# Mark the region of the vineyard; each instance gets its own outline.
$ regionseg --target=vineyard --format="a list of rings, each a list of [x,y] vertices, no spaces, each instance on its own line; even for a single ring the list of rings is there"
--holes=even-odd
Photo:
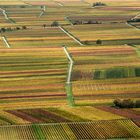
[[[20,0],[0,0],[0,140],[76,140],[135,139],[140,139],[140,45],[140,0],[103,0],[99,2],[95,0]],[[127,107],[117,106],[116,101],[123,101]],[[129,101],[133,104],[132,109],[129,105]]]
[[[71,140],[82,139],[99,139],[118,138],[132,138],[130,137],[136,138],[140,137],[139,128],[130,120],[116,120],[114,121],[101,121],[89,122],[71,123],[51,124],[50,125],[46,124],[42,124],[38,125],[38,124],[18,126],[8,126],[0,127],[0,133],[3,135],[0,135],[0,139],[6,140],[9,139],[13,140],[26,139],[33,139],[31,140],[41,139],[46,140],[44,139],[51,140],[57,140],[61,139],[63,140],[67,139]],[[8,136],[7,134],[8,131]]]
[[[110,101],[115,98],[139,98],[139,91],[140,93],[139,84],[139,80],[140,80],[139,76],[135,73],[136,69],[139,69],[140,61],[139,57],[138,57],[136,52],[132,47],[128,46],[106,46],[102,47],[90,47],[82,48],[84,47],[78,48],[69,48],[69,50],[75,62],[72,75],[73,87],[73,92],[75,99],[78,102],[82,102],[80,101],[86,102],[86,100],[93,101],[105,99],[104,101]],[[109,74],[107,78],[107,72],[108,74],[111,70],[114,75]],[[110,68],[114,68],[115,69],[110,69]]]
[[[48,104],[52,104],[56,105],[61,103],[64,104],[66,103],[65,98],[66,98],[65,89],[65,82],[67,70],[67,61],[65,55],[62,48],[57,47],[53,47],[41,48],[38,47],[33,49],[29,48],[12,49],[1,49],[0,70],[1,71],[0,82],[1,82],[0,87],[1,97],[0,95],[1,103],[0,108],[7,107],[7,108],[12,106],[10,105],[17,106],[22,106],[22,107],[31,105],[32,106],[41,106],[47,103]],[[41,99],[42,101],[40,105],[40,103]],[[58,104],[57,102],[56,100],[58,100]],[[4,59],[4,64],[3,62]]]

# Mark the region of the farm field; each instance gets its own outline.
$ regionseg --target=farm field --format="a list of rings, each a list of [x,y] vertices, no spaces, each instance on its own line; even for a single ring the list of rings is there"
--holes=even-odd
[[[30,48],[31,47],[42,47],[44,48],[46,46],[50,47],[51,46],[60,46],[62,47],[64,45],[70,46],[74,46],[78,44],[77,43],[62,31],[57,27],[43,28],[43,27],[41,28],[35,28],[26,30],[14,31],[7,32],[3,33],[3,36],[5,36],[10,44],[12,48],[17,48],[26,47]]]
[[[76,36],[82,41],[96,41],[97,39],[108,40],[115,40],[128,39],[126,40],[133,39],[138,39],[140,34],[139,30],[137,30],[134,28],[127,25],[123,23],[119,23],[121,24],[101,24],[97,25],[99,24],[91,25],[83,25],[85,26],[81,25],[71,26],[66,27],[67,30]]]
[[[135,68],[139,68],[140,62],[140,60],[135,50],[130,46],[106,46],[102,47],[96,47],[76,48],[72,47],[68,49],[75,63],[74,68],[73,66],[72,80],[73,90],[73,94],[75,97],[75,101],[82,103],[81,102],[82,98],[84,103],[90,103],[94,101],[94,99],[97,104],[98,99],[101,104],[102,100],[105,102],[112,102],[112,99],[117,98],[139,98],[139,80],[140,80],[139,76],[136,76],[134,71]],[[109,68],[114,68],[118,69],[125,68],[126,73],[129,73],[124,78],[120,77],[112,78],[106,77],[103,72],[97,78],[98,73],[102,71],[109,70]]]
[[[140,26],[139,22],[140,14],[140,0],[103,0],[99,2],[95,0],[20,0],[0,0],[0,140],[99,140],[106,140],[115,139],[123,140],[140,139],[140,46]]]
[[[31,125],[21,126],[7,126],[0,128],[0,133],[3,133],[0,136],[1,139],[5,140],[9,139],[9,138],[13,140],[24,139],[34,139],[32,140],[39,139],[45,139],[43,140],[50,139],[48,140],[57,139],[92,139],[90,138],[99,139],[118,138],[131,138],[132,136],[135,138],[139,137],[139,128],[130,120],[119,120],[115,121],[107,121],[103,122],[101,121],[77,123],[64,123],[48,125],[46,124],[34,125],[36,124]],[[93,131],[90,131],[94,129],[94,133],[91,132]],[[108,129],[106,129],[106,126],[108,126]],[[100,128],[103,131],[99,131]],[[108,130],[110,130],[110,133],[108,133]],[[30,131],[30,133],[28,136],[28,132]],[[15,134],[11,136],[10,134]],[[7,133],[7,132],[9,132],[8,136]],[[133,134],[132,132],[133,130]]]
[[[13,104],[13,108],[15,106],[29,106],[30,103],[32,107],[33,106],[35,105],[39,105],[41,106],[40,102],[43,99],[42,104],[46,104],[47,100],[46,100],[48,97],[48,104],[52,102],[53,103],[55,104],[56,100],[59,100],[59,103],[65,104],[65,97],[66,99],[65,90],[65,81],[67,70],[67,61],[64,53],[62,48],[57,47],[49,48],[39,48],[39,47],[35,49],[28,48],[12,49],[13,50],[7,49],[1,49],[1,64],[0,68],[1,74],[0,83],[1,101],[0,101],[2,106],[9,107]],[[3,60],[5,61],[3,64]],[[47,63],[46,61],[47,58]],[[18,103],[20,102],[21,104]]]

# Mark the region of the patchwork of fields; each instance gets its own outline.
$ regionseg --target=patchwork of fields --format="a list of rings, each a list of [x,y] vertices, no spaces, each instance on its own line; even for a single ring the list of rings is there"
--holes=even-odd
[[[120,108],[115,106],[113,101],[117,99],[128,101],[128,98],[139,105],[140,97],[140,6],[140,0],[102,0],[101,4],[94,0],[40,0],[0,0],[0,140],[32,140],[75,140],[98,139],[140,139],[140,110],[138,106],[133,106],[133,108]]]

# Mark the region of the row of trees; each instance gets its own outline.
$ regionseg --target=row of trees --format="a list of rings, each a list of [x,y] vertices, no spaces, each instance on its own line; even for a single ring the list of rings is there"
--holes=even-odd
[[[55,21],[53,21],[51,25],[53,27],[55,27],[56,25],[56,27],[60,25],[59,22]],[[45,24],[43,24],[44,29],[46,27],[48,26]]]
[[[115,101],[113,102],[116,107],[123,108],[139,108],[140,106],[140,100],[138,100],[134,101],[130,99],[125,99],[123,100],[119,99],[115,99],[117,100],[113,100]]]
[[[93,3],[92,6],[92,7],[99,6],[106,6],[106,4],[101,2],[95,2],[97,3]]]
[[[96,44],[99,45],[103,44],[102,43],[102,40],[98,39],[97,41],[96,39]],[[90,41],[87,40],[83,42],[85,45],[90,45]]]
[[[23,27],[18,27],[10,28],[12,27],[4,28],[4,27],[0,29],[0,33],[2,33],[8,31],[23,30],[26,30],[28,28],[25,26],[21,26]]]
[[[97,21],[89,19],[90,20],[86,19],[82,19],[84,20],[70,20],[70,22],[74,25],[88,24],[102,24],[102,22]]]
[[[9,31],[22,30],[26,30],[27,28],[27,26],[24,26],[20,27],[13,27],[3,28],[5,27],[1,28],[0,29],[0,33],[5,33],[3,32]],[[54,26],[59,26],[59,23],[56,21],[55,21],[51,24],[52,28]],[[45,24],[43,24],[44,29],[46,27],[48,26]]]

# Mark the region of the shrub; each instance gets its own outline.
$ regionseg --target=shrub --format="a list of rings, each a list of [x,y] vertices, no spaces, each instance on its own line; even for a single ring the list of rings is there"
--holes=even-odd
[[[92,7],[99,6],[106,6],[106,4],[101,2],[95,2],[97,3],[93,3]]]
[[[102,42],[99,38],[96,42],[96,44],[100,45],[101,43],[102,45]]]
[[[121,107],[122,101],[119,99],[117,99],[113,101],[114,105],[118,107]]]
[[[59,23],[56,21],[55,21],[50,25],[53,26],[59,26]]]
[[[22,26],[22,29],[25,30],[28,28],[26,26]]]
[[[78,71],[73,71],[72,76],[72,80],[74,81],[78,80],[82,78],[82,74],[81,71],[77,70]]]
[[[133,108],[134,106],[134,102],[130,99],[125,99],[127,100],[123,100],[122,103],[122,108]]]
[[[135,68],[135,73],[136,77],[140,77],[140,68]]]
[[[121,100],[119,99],[115,99],[117,100],[113,100],[115,101],[113,102],[116,107],[123,108],[133,108],[135,106],[134,102],[130,99]]]
[[[85,45],[89,45],[90,44],[88,40],[87,40],[83,42]]]
[[[47,25],[45,24],[43,24],[44,29]]]
[[[20,27],[16,27],[16,30],[20,30]]]
[[[140,100],[137,100],[135,103],[135,107],[138,108],[140,108]]]
[[[125,72],[123,68],[114,68],[116,69],[112,68],[114,69],[108,69],[106,72],[106,76],[107,80],[109,78],[124,78],[125,76]]]
[[[26,8],[26,6],[22,5],[21,4],[20,8]]]
[[[1,32],[5,32],[7,30],[5,28],[1,28]]]

